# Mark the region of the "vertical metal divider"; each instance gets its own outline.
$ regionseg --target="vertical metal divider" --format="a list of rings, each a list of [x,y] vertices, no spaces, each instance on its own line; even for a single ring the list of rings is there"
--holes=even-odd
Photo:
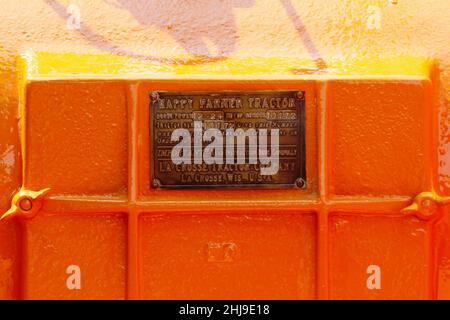
[[[139,283],[139,224],[139,210],[137,206],[138,182],[138,170],[137,166],[138,160],[137,131],[138,132],[138,82],[125,82],[126,90],[127,115],[128,119],[128,201],[127,224],[127,264],[126,299],[131,300],[135,300],[140,298]]]
[[[21,149],[21,155],[22,159],[21,163],[22,167],[22,188],[26,185],[28,176],[27,175],[27,169],[26,165],[27,153],[26,151],[27,141],[26,137],[27,133],[27,128],[26,126],[28,113],[27,112],[26,107],[28,96],[28,92],[27,92],[29,81],[27,77],[24,76],[20,81],[19,88],[19,115],[20,119],[19,126],[19,137]],[[19,230],[18,256],[20,260],[19,264],[17,293],[18,299],[22,300],[26,299],[26,286],[28,258],[27,237],[28,230],[27,229],[26,221],[20,220],[16,223]],[[26,71],[28,67],[23,61],[20,63],[23,74],[27,74]]]
[[[427,189],[437,193],[438,185],[438,157],[439,117],[439,70],[437,65],[433,64],[429,74],[429,81],[425,82],[425,86],[426,100],[430,107],[426,110],[425,129],[426,156],[427,178],[426,176]],[[438,286],[439,282],[438,273],[438,249],[437,224],[441,221],[442,217],[436,220],[431,220],[430,231],[427,235],[428,245],[428,274],[427,289],[428,299],[438,299]]]
[[[326,80],[317,80],[317,84],[315,87],[314,107],[316,108],[316,112],[318,125],[317,140],[318,138],[318,189],[320,200],[320,209],[316,212],[317,216],[317,298],[322,300],[329,299],[329,287],[328,240],[328,209],[327,205],[328,201],[328,169],[327,136],[328,132],[327,127],[327,85]]]
[[[431,161],[433,155],[431,151],[433,138],[432,137],[432,125],[433,102],[429,92],[432,88],[425,83],[424,82],[425,90],[424,88],[425,96],[425,105],[430,107],[425,110],[424,123],[424,131],[425,155],[424,159],[425,163],[425,183],[424,190],[434,190],[433,181],[433,168],[432,167],[433,161]],[[433,299],[435,295],[433,282],[435,265],[433,250],[434,251],[433,245],[434,241],[435,224],[440,220],[431,219],[431,220],[427,222],[427,227],[430,231],[426,233],[426,252],[427,262],[426,272],[427,276],[426,287],[426,295],[427,299]]]

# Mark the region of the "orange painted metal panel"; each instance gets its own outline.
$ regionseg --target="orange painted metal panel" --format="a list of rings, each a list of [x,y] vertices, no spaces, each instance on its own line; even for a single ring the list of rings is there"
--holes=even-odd
[[[25,183],[26,187],[32,190],[39,190],[45,187],[51,188],[53,194],[125,194],[127,187],[127,152],[128,148],[126,94],[124,84],[116,82],[107,83],[99,82],[84,83],[50,82],[30,83],[27,92],[26,117],[26,148]]]
[[[314,215],[306,213],[294,215],[258,213],[245,215],[243,211],[226,214],[165,214],[143,215],[141,223],[142,271],[141,279],[142,297],[146,299],[315,299],[316,241],[316,225]]]
[[[437,272],[436,276],[437,286],[437,298],[440,299],[450,300],[450,228],[449,210],[447,205],[446,209],[447,211],[442,213],[442,219],[435,224],[432,236],[433,243],[431,247],[434,252],[437,262]]]
[[[24,299],[124,299],[126,294],[126,234],[127,224],[124,216],[102,214],[75,216],[65,213],[59,213],[51,215],[41,212],[38,217],[27,223],[24,229],[24,243],[26,264],[22,274],[23,290],[22,294]],[[72,272],[69,266],[77,266],[81,269],[80,289],[69,289],[67,283]]]
[[[328,87],[328,116],[330,159],[330,192],[336,195],[399,195],[414,196],[427,188],[427,149],[426,128],[427,114],[433,111],[427,100],[427,90],[431,90],[427,84],[420,81],[332,81]]]
[[[430,231],[430,224],[413,217],[370,217],[361,213],[352,215],[340,214],[336,215],[332,214],[330,222],[330,298],[335,299],[423,299],[430,298],[429,282],[430,268],[433,262],[433,254],[429,252],[430,244],[428,235]],[[367,288],[367,282],[373,265],[379,266],[382,272],[381,285],[381,290]]]
[[[24,124],[24,187],[13,200],[12,214],[25,218],[19,230],[23,235],[21,273],[18,278],[17,293],[22,298],[141,298],[145,299],[238,298],[246,299],[381,298],[432,298],[442,294],[444,284],[438,286],[431,225],[442,216],[441,198],[431,193],[420,194],[410,208],[411,198],[422,190],[432,190],[434,161],[432,155],[434,106],[432,87],[425,77],[408,78],[345,80],[319,78],[314,80],[276,79],[270,82],[257,79],[244,81],[191,79],[185,81],[142,79],[120,81],[112,80],[33,80],[27,85]],[[151,159],[149,93],[153,91],[216,91],[239,90],[305,90],[306,165],[308,185],[306,189],[220,190],[163,190],[151,187],[149,166]],[[69,276],[65,271],[73,259],[82,271],[84,288],[71,289],[63,280]],[[368,289],[366,269],[372,264],[382,270],[382,288]],[[127,218],[104,218],[106,214],[124,214]],[[46,256],[52,267],[39,265]],[[30,211],[26,208],[30,203],[36,207]],[[41,193],[28,192],[31,187]]]
[[[0,299],[17,299],[19,292],[19,280],[21,264],[23,263],[20,258],[20,250],[21,245],[20,238],[21,238],[20,229],[16,221],[10,221],[0,225]]]
[[[418,197],[415,206],[402,213],[416,193],[431,188],[434,183],[430,155],[433,135],[429,130],[434,112],[431,86],[427,81],[417,77],[412,79],[314,80],[276,79],[270,82],[258,80],[245,81],[188,79],[183,81],[169,80],[32,80],[27,86],[24,110],[24,187],[13,200],[13,214],[25,218],[17,232],[22,232],[21,270],[17,280],[16,295],[23,298],[190,299],[230,298],[237,299],[389,298],[432,298],[437,296],[436,266],[430,240],[431,224],[441,216],[440,198],[428,193]],[[306,165],[308,185],[306,189],[220,190],[162,190],[149,186],[151,157],[149,93],[153,91],[215,91],[240,90],[305,90]],[[374,264],[382,270],[382,286],[374,291],[367,288],[367,268]],[[68,287],[66,267],[75,265],[81,269],[83,287],[74,289]],[[39,193],[27,193],[30,188],[43,191]],[[433,205],[440,207],[439,212],[432,211]],[[401,148],[406,152],[400,155],[395,151]],[[29,203],[36,207],[28,212]],[[45,257],[51,266],[42,263]],[[123,219],[114,216],[123,213]]]

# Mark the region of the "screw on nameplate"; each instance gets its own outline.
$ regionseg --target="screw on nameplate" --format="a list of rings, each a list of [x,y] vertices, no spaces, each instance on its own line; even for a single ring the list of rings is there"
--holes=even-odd
[[[304,91],[300,91],[296,93],[297,99],[300,100],[304,100],[305,96],[305,95]]]
[[[158,101],[159,99],[159,93],[155,91],[150,93],[150,97],[152,101]]]
[[[229,242],[231,243],[208,243],[207,246],[207,261],[210,262],[232,262],[235,260],[237,247],[235,243]]]
[[[302,178],[298,178],[295,183],[297,184],[295,185],[299,188],[304,188],[306,184],[306,181]]]

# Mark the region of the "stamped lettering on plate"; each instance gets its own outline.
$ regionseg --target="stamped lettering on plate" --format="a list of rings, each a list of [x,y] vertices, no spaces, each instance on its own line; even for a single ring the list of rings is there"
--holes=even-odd
[[[161,92],[155,91],[150,93],[151,179],[151,187],[168,188],[241,188],[245,187],[258,188],[306,188],[305,155],[305,91],[207,92]]]

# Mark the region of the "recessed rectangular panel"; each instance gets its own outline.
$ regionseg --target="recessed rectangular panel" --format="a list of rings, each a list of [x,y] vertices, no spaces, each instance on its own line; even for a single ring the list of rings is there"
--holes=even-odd
[[[329,152],[328,165],[330,169],[330,192],[336,196],[357,195],[381,196],[386,195],[402,195],[415,196],[426,188],[425,180],[427,151],[426,130],[428,115],[432,108],[427,99],[427,91],[430,87],[423,81],[391,81],[375,80],[365,81],[333,80],[328,83],[328,122]]]
[[[261,214],[177,214],[145,215],[140,222],[142,272],[140,285],[143,299],[315,299],[316,263],[316,222],[315,215],[311,213],[287,214]]]
[[[107,81],[40,81],[30,83],[27,88],[26,123],[26,157],[24,185],[31,190],[50,188],[52,194],[60,194],[121,195],[126,193],[128,177],[128,132],[126,91],[123,82]]]
[[[428,292],[427,282],[430,269],[430,262],[428,248],[428,239],[430,231],[426,223],[414,217],[391,217],[369,216],[361,214],[332,214],[330,221],[329,235],[330,247],[330,286],[329,290],[331,299],[426,299]]]
[[[152,187],[189,188],[224,187],[293,187],[304,188],[306,184],[304,143],[305,143],[304,121],[305,91],[261,91],[249,92],[245,91],[195,92],[156,92],[151,92],[151,133],[152,156],[151,172]]]
[[[125,299],[127,231],[127,224],[126,217],[120,214],[93,214],[69,215],[62,213],[51,215],[41,212],[26,225],[26,253],[27,263],[24,287],[25,287],[24,299]]]
[[[20,227],[19,222],[12,220],[8,221],[2,221],[0,225],[0,300],[11,299],[17,299],[18,297],[20,263],[24,263],[20,259]]]

